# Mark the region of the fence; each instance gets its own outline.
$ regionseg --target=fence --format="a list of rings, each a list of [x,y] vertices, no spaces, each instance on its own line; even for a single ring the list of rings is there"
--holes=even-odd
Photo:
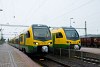
[[[91,58],[100,60],[100,54],[95,54],[87,52],[84,52],[79,50],[71,49],[64,49],[60,48],[57,48],[53,49],[53,50],[52,54],[55,55],[64,56],[68,58],[77,58],[83,60],[86,58]]]

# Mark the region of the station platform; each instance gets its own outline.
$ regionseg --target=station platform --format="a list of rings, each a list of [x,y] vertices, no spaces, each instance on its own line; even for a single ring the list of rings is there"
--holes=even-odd
[[[100,55],[100,48],[92,48],[86,47],[82,47],[80,50],[80,51],[87,52]]]
[[[41,66],[32,60],[26,55],[22,52],[15,48],[5,43],[1,45],[0,46],[0,67],[41,67]]]

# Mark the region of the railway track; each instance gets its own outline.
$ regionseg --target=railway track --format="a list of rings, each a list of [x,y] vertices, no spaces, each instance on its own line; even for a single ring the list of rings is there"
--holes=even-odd
[[[82,60],[85,62],[93,64],[95,64],[99,65],[100,63],[100,59],[88,57],[81,57],[75,56],[75,58]]]
[[[40,64],[41,66],[46,67],[71,67],[67,65],[53,60],[53,59],[48,58],[44,56],[42,57],[35,57],[33,58],[31,57],[34,61]]]
[[[41,65],[41,66],[46,67],[100,67],[100,60],[99,55],[94,54],[86,52],[77,51],[75,52],[69,53],[71,54],[69,59],[69,57],[68,53],[67,55],[60,54],[62,55],[58,54],[54,53],[56,54],[47,54],[46,56],[40,57],[36,56],[38,57],[33,57],[32,55],[32,59]]]

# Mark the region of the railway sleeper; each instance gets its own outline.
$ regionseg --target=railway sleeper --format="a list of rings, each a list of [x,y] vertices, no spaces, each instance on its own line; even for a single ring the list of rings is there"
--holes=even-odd
[[[83,57],[84,58],[76,56],[75,57],[75,58],[80,59],[84,61],[86,61],[92,63],[100,64],[100,60],[95,58]]]

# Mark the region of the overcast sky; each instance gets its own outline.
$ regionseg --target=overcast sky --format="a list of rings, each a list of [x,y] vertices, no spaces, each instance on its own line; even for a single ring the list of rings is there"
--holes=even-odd
[[[44,24],[50,26],[54,26],[52,27],[57,26],[55,27],[62,26],[70,26],[70,18],[74,18],[71,21],[72,26],[76,28],[83,28],[84,26],[85,21],[87,21],[87,24],[88,34],[100,34],[100,25],[99,27],[100,23],[100,0],[0,0],[0,9],[2,9],[4,10],[0,12],[0,24],[8,24],[21,25],[25,25],[40,24]],[[4,28],[3,32],[4,34],[8,33],[12,34],[11,32],[15,33],[20,31],[24,28],[19,28],[1,27]],[[84,30],[80,30],[79,32],[83,34],[84,34]],[[4,36],[7,37],[8,37],[8,35]],[[14,17],[15,15],[15,19]],[[74,22],[76,23],[73,23]]]

